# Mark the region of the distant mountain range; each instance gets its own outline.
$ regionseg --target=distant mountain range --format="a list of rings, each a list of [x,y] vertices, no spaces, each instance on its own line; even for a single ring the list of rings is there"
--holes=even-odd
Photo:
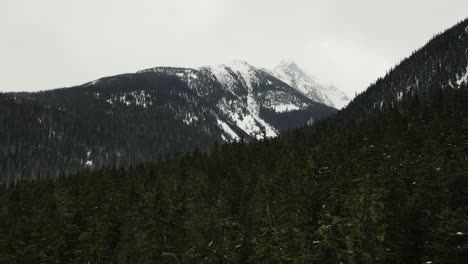
[[[276,136],[282,131],[306,125],[336,112],[336,108],[346,103],[347,97],[334,88],[327,88],[318,84],[294,63],[284,63],[272,70],[255,67],[244,61],[234,61],[228,64],[195,68],[155,67],[134,73],[102,78],[79,86],[34,93],[10,93],[1,95],[0,118],[4,120],[1,132],[4,136],[0,140],[0,163],[1,181],[10,183],[20,179],[55,177],[89,167],[96,168],[112,164],[126,166],[140,162],[165,158],[175,153],[188,151],[196,148],[207,149],[216,141],[250,140]]]
[[[344,107],[350,100],[344,92],[332,85],[328,85],[328,86],[321,84],[309,74],[303,70],[295,63],[291,61],[283,61],[271,71],[272,75],[283,81],[296,89],[311,99],[317,102],[340,109]]]

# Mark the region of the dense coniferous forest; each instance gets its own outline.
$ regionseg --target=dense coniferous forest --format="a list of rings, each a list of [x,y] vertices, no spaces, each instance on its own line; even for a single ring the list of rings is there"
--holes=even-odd
[[[169,160],[126,167],[112,166],[99,170],[86,170],[54,181],[22,182],[0,193],[0,262],[5,263],[334,263],[466,263],[468,257],[468,81],[463,81],[468,58],[468,19],[432,40],[358,97],[345,109],[332,117],[305,128],[290,131],[272,139],[216,145],[209,152],[198,150]]]

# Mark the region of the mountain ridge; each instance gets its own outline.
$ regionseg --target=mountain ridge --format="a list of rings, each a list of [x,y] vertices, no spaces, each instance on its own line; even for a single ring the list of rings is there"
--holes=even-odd
[[[236,62],[230,65],[208,66],[197,69],[170,67],[156,67],[134,73],[105,77],[78,86],[33,93],[10,93],[5,95],[20,99],[10,107],[30,109],[29,104],[42,105],[41,111],[27,113],[31,118],[26,124],[5,108],[0,114],[0,118],[8,119],[4,131],[12,131],[12,127],[18,127],[18,133],[6,136],[0,143],[0,148],[7,149],[10,144],[14,151],[0,152],[0,166],[4,171],[1,181],[10,184],[18,179],[58,177],[62,173],[69,174],[84,168],[98,168],[111,164],[122,166],[165,158],[178,152],[182,153],[198,148],[207,151],[215,141],[228,142],[239,140],[253,141],[276,136],[282,131],[309,124],[335,113],[336,109],[313,101],[292,87],[266,72],[244,62]],[[49,110],[66,113],[56,121]],[[19,144],[34,138],[39,137],[38,143]],[[51,120],[43,124],[38,120]],[[54,132],[49,138],[47,130]],[[16,156],[20,148],[22,156]],[[38,161],[33,164],[29,160]]]

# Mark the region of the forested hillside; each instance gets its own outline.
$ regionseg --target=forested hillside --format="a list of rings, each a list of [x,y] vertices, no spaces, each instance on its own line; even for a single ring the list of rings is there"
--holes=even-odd
[[[135,73],[103,78],[80,86],[33,93],[12,93],[0,95],[0,133],[5,136],[0,139],[0,185],[10,186],[20,180],[52,179],[86,168],[96,169],[111,165],[124,166],[163,159],[198,148],[206,151],[216,142],[228,142],[244,138],[247,142],[251,139],[276,136],[280,131],[303,126],[335,113],[336,109],[316,102],[292,87],[266,72],[243,62],[236,62],[231,65],[197,69],[159,67]]]
[[[348,112],[359,111],[366,113],[375,109],[388,107],[392,107],[397,104],[405,104],[416,96],[421,101],[429,100],[438,95],[440,89],[457,89],[468,82],[468,30],[467,19],[454,26],[453,28],[435,36],[427,45],[415,51],[409,58],[405,59],[396,67],[387,73],[384,77],[380,78],[364,92],[355,98],[347,109]]]
[[[273,139],[258,140],[248,144],[242,141],[214,147],[210,152],[196,151],[175,159],[123,168],[115,166],[100,170],[86,171],[54,181],[22,182],[0,194],[0,261],[6,263],[301,263],[466,263],[468,256],[468,83],[466,76],[468,40],[468,19],[437,36],[426,46],[404,61],[335,116],[305,128],[291,131]],[[417,80],[419,86],[400,96],[399,92],[408,88],[409,80]],[[453,52],[459,54],[441,60]]]
[[[1,194],[1,221],[0,252],[2,263],[58,262],[63,263],[178,263],[236,263],[248,261],[254,263],[357,263],[394,262],[418,263],[431,260],[441,263],[460,263],[468,258],[467,234],[468,229],[467,206],[468,185],[466,179],[468,168],[468,88],[464,88],[448,92],[439,99],[424,105],[415,100],[413,106],[404,113],[395,108],[371,114],[366,120],[335,129],[332,121],[323,122],[309,130],[298,130],[287,137],[250,144],[240,143],[216,148],[210,155],[196,152],[176,160],[155,164],[145,164],[127,170],[115,168],[92,172],[85,172],[53,182],[23,183]]]

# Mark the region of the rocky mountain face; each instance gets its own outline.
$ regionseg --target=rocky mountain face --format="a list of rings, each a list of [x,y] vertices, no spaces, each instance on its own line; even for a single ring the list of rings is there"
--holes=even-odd
[[[315,80],[310,74],[300,68],[296,63],[289,61],[283,61],[271,71],[272,75],[283,81],[296,89],[314,101],[322,103],[338,109],[343,108],[350,100],[346,94],[334,86],[332,85],[324,85]]]
[[[305,94],[276,78],[267,71],[253,66],[244,61],[233,61],[232,63],[213,66],[207,66],[196,69],[190,69],[159,67],[142,71],[139,73],[162,73],[176,77],[186,83],[189,88],[194,91],[212,106],[219,126],[223,131],[222,140],[238,139],[243,136],[252,137],[259,139],[265,136],[270,137],[276,136],[279,131],[307,124],[330,113],[322,110],[331,108],[323,108],[324,104],[320,104]]]
[[[79,86],[34,93],[17,93],[3,94],[0,115],[0,120],[4,120],[1,131],[4,135],[0,141],[0,159],[1,181],[10,183],[22,179],[53,177],[79,170],[86,167],[95,168],[111,165],[126,166],[140,162],[151,161],[196,148],[206,149],[217,141],[250,140],[276,136],[282,131],[305,125],[335,113],[336,109],[314,101],[310,97],[264,70],[242,61],[235,61],[226,65],[208,66],[193,69],[187,68],[157,67],[134,73],[102,78]]]

